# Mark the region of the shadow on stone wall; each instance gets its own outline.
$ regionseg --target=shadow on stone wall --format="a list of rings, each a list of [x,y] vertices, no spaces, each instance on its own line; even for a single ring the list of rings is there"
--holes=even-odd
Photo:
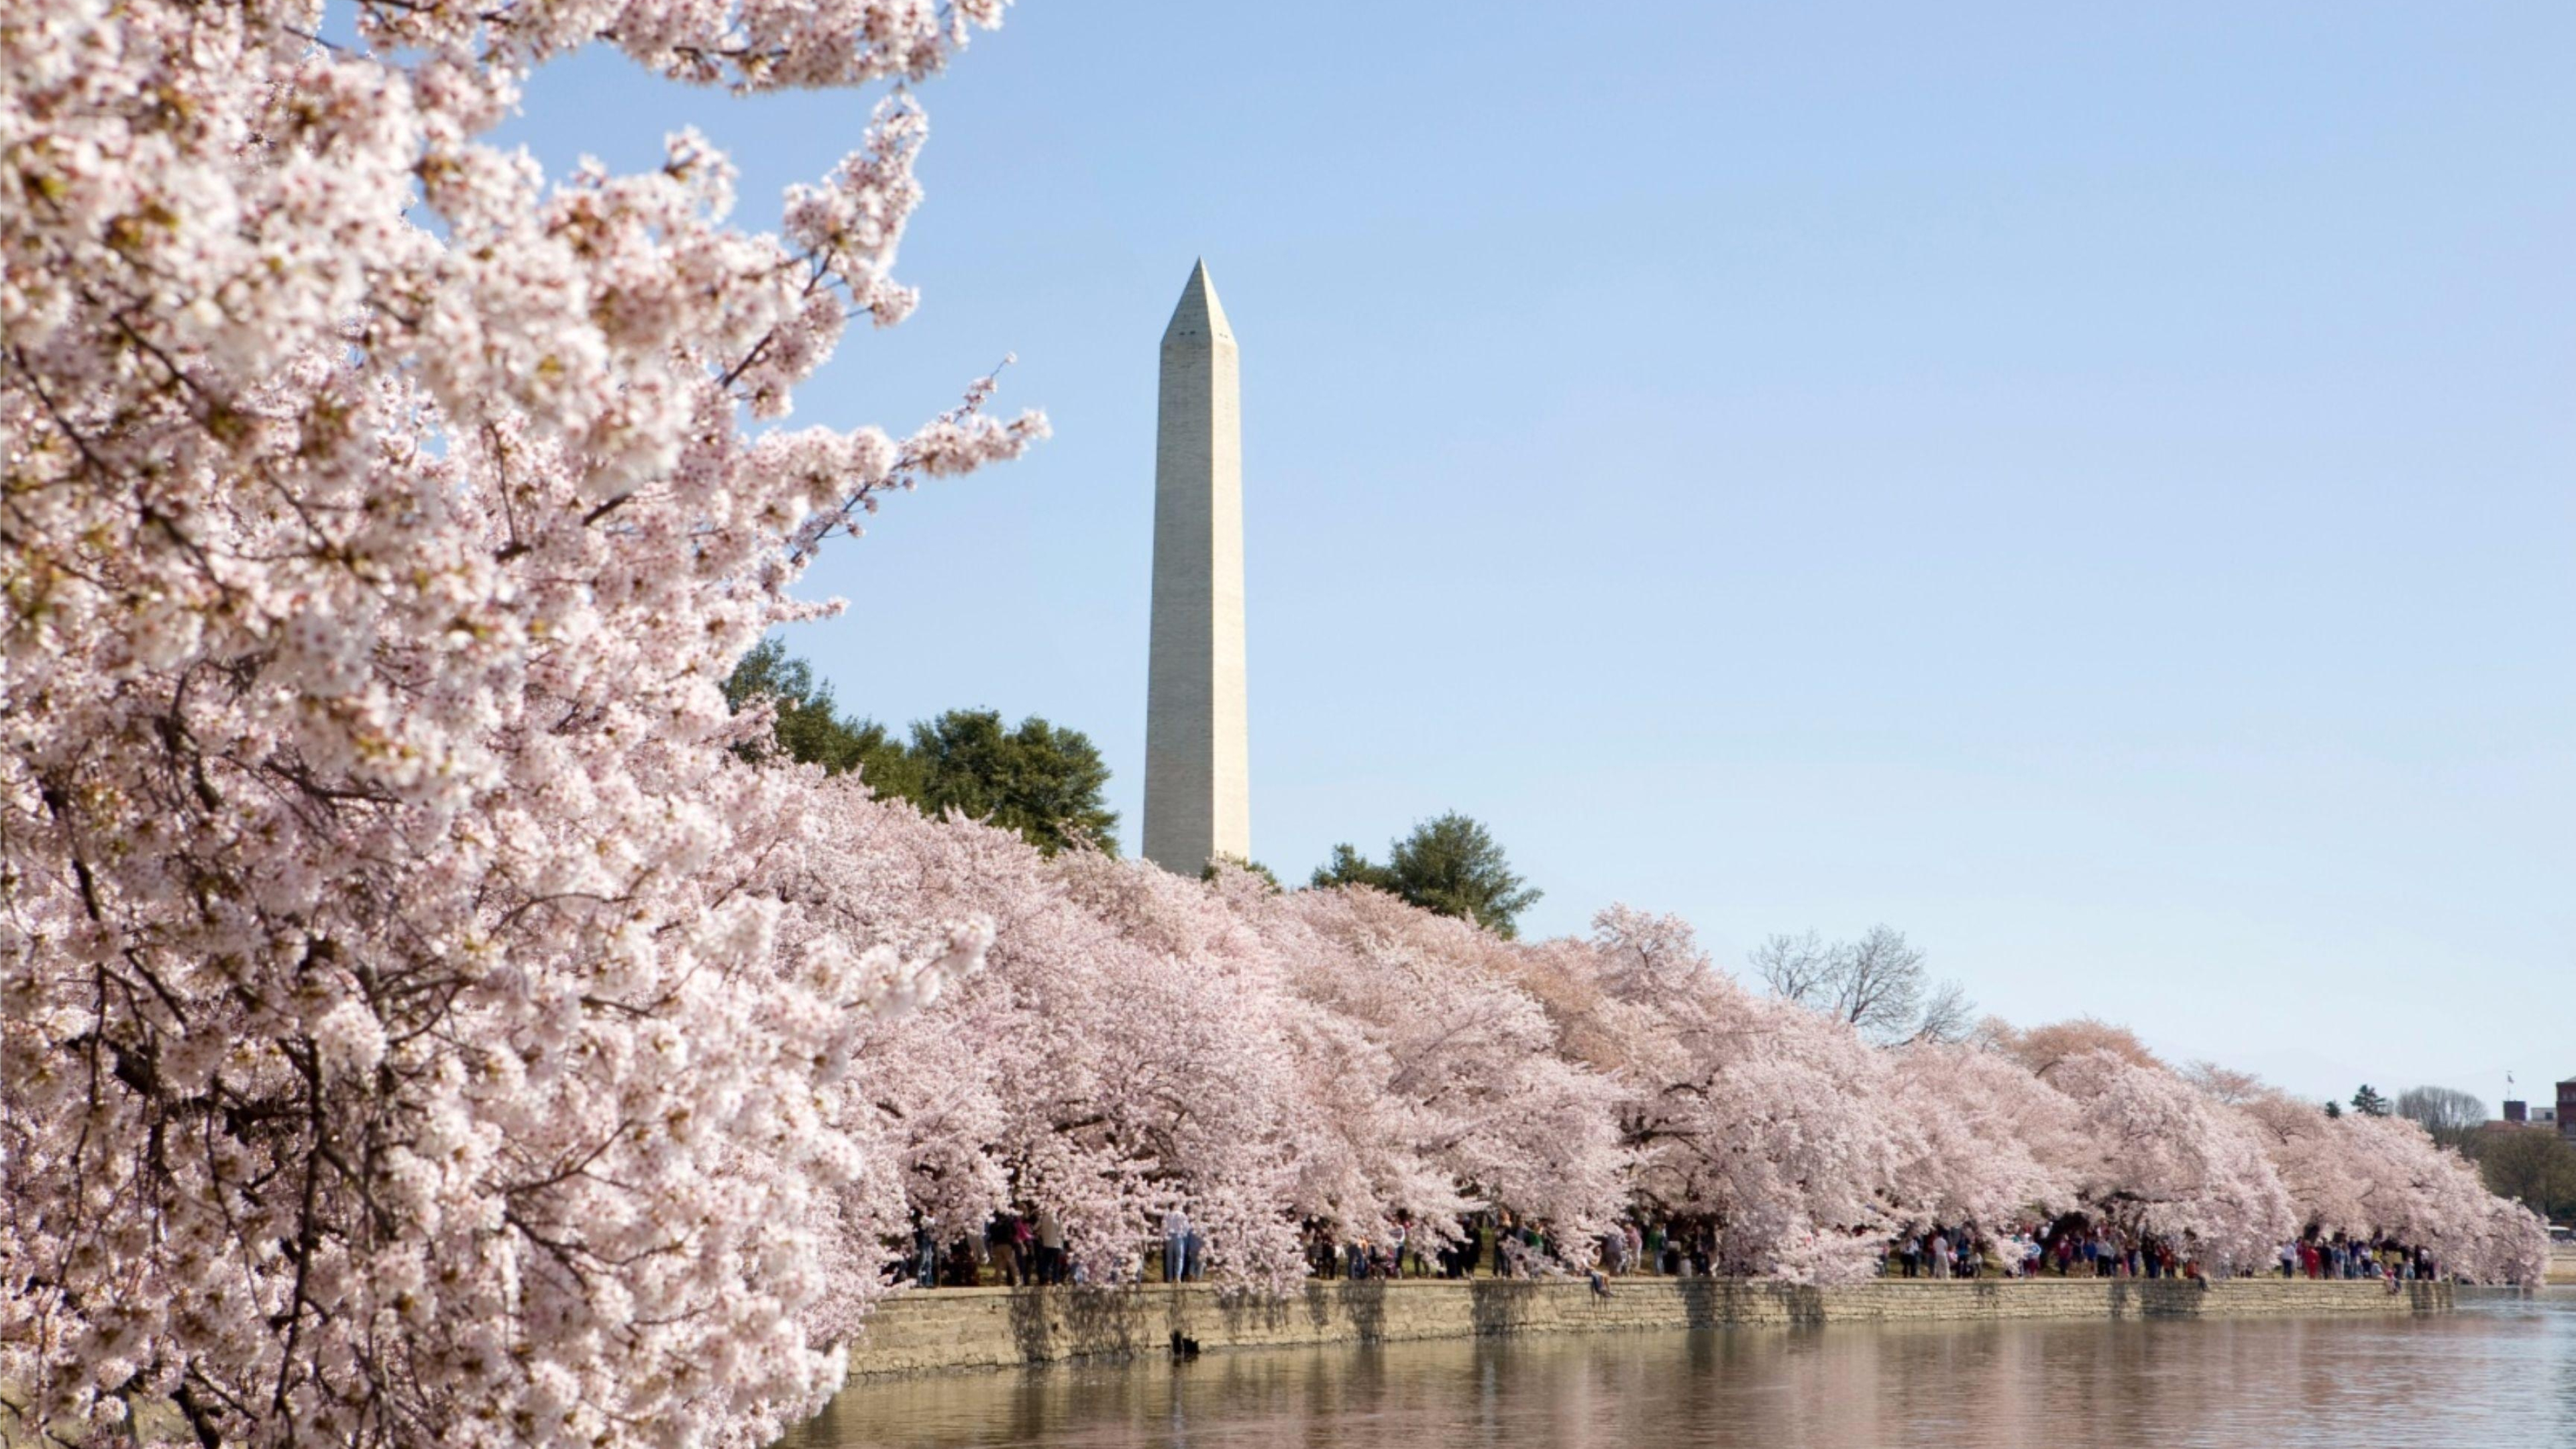
[[[2199,1279],[2111,1279],[2104,1283],[2111,1317],[2115,1319],[2148,1318],[2181,1318],[2202,1316],[2207,1304],[2208,1281]]]
[[[1362,1342],[1380,1342],[1387,1336],[1387,1285],[1381,1281],[1345,1282],[1339,1285],[1340,1311],[1351,1327],[1351,1336]]]
[[[1778,1283],[1769,1285],[1776,1290],[1776,1295],[1787,1310],[1788,1321],[1794,1326],[1807,1327],[1821,1327],[1829,1317],[1823,1289],[1811,1284]]]
[[[1537,1285],[1509,1279],[1486,1278],[1468,1281],[1469,1319],[1476,1337],[1492,1336],[1519,1331],[1529,1318],[1527,1295]]]
[[[1069,1358],[1130,1356],[1168,1342],[1168,1330],[1160,1325],[1164,1316],[1143,1287],[1068,1286],[1053,1289],[1021,1288],[1007,1295],[1011,1335],[1023,1362],[1041,1362]]]
[[[1297,1327],[1302,1322],[1307,1337],[1327,1337],[1336,1306],[1332,1296],[1339,1284],[1309,1280],[1296,1294],[1272,1299],[1247,1290],[1217,1290],[1209,1304],[1220,1342],[1273,1341],[1298,1338]],[[1173,1329],[1193,1337],[1210,1337],[1197,1316],[1198,1296],[1186,1295],[1174,1300]]]
[[[2455,1307],[2454,1286],[2441,1282],[2418,1281],[2405,1284],[2410,1309],[2418,1315],[2451,1311]]]

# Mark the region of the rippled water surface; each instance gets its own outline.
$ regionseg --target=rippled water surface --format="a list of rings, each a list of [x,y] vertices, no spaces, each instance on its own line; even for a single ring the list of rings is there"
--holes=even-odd
[[[797,1449],[855,1449],[859,1446],[1196,1446],[1200,1449],[1424,1449],[1444,1445],[1661,1449],[1665,1446],[1874,1449],[1878,1446],[2189,1446],[2193,1449],[2576,1449],[2576,1289],[2529,1298],[2464,1298],[2457,1314],[2422,1319],[2094,1322],[1549,1336],[1211,1355],[1191,1364],[1104,1365],[872,1382],[855,1386],[786,1442]]]

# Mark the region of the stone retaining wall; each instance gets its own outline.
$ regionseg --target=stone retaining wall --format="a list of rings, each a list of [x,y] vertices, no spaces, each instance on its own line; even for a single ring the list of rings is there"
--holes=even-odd
[[[2245,1279],[2206,1284],[2192,1280],[2057,1279],[1944,1281],[1880,1280],[1822,1288],[1766,1281],[1627,1277],[1612,1282],[1608,1296],[1596,1296],[1584,1281],[1422,1280],[1353,1283],[1311,1282],[1283,1301],[1230,1294],[1208,1285],[1145,1285],[1113,1288],[947,1289],[905,1293],[877,1307],[850,1356],[853,1376],[1026,1365],[1067,1359],[1165,1353],[1176,1331],[1210,1349],[1472,1337],[1491,1334],[1942,1321],[2431,1313],[2453,1306],[2448,1284],[2407,1284],[2395,1295],[2378,1282]]]

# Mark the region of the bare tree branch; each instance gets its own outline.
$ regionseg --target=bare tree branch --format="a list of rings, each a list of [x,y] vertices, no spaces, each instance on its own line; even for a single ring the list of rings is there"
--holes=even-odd
[[[1919,1020],[1910,1040],[1955,1043],[1967,1040],[1976,1028],[1975,1003],[1968,997],[1962,984],[1955,980],[1947,980],[1934,988],[1924,1003]]]
[[[1923,993],[1923,952],[1907,943],[1902,934],[1883,924],[1875,926],[1860,941],[1838,948],[1836,954],[1841,981],[1836,1013],[1865,1034],[1901,1040],[1917,1017]]]
[[[1816,1005],[1832,991],[1833,965],[1832,953],[1812,929],[1801,936],[1775,934],[1749,954],[1749,962],[1773,994],[1800,1004]]]
[[[1812,930],[1800,936],[1774,935],[1749,954],[1749,964],[1774,994],[1849,1023],[1868,1038],[1886,1044],[1925,1040],[1961,1041],[1974,1030],[1974,1005],[1958,982],[1929,983],[1924,966],[1925,953],[1909,943],[1901,932],[1881,923],[1857,941],[1827,944]]]

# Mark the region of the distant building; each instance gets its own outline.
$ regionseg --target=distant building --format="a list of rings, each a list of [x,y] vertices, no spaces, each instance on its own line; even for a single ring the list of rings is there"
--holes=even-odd
[[[2527,1103],[2521,1100],[2509,1100],[2502,1102],[2502,1121],[2509,1124],[2525,1124],[2529,1119]]]
[[[2563,1138],[2576,1143],[2576,1078],[2556,1082],[2556,1117],[2558,1129]]]

